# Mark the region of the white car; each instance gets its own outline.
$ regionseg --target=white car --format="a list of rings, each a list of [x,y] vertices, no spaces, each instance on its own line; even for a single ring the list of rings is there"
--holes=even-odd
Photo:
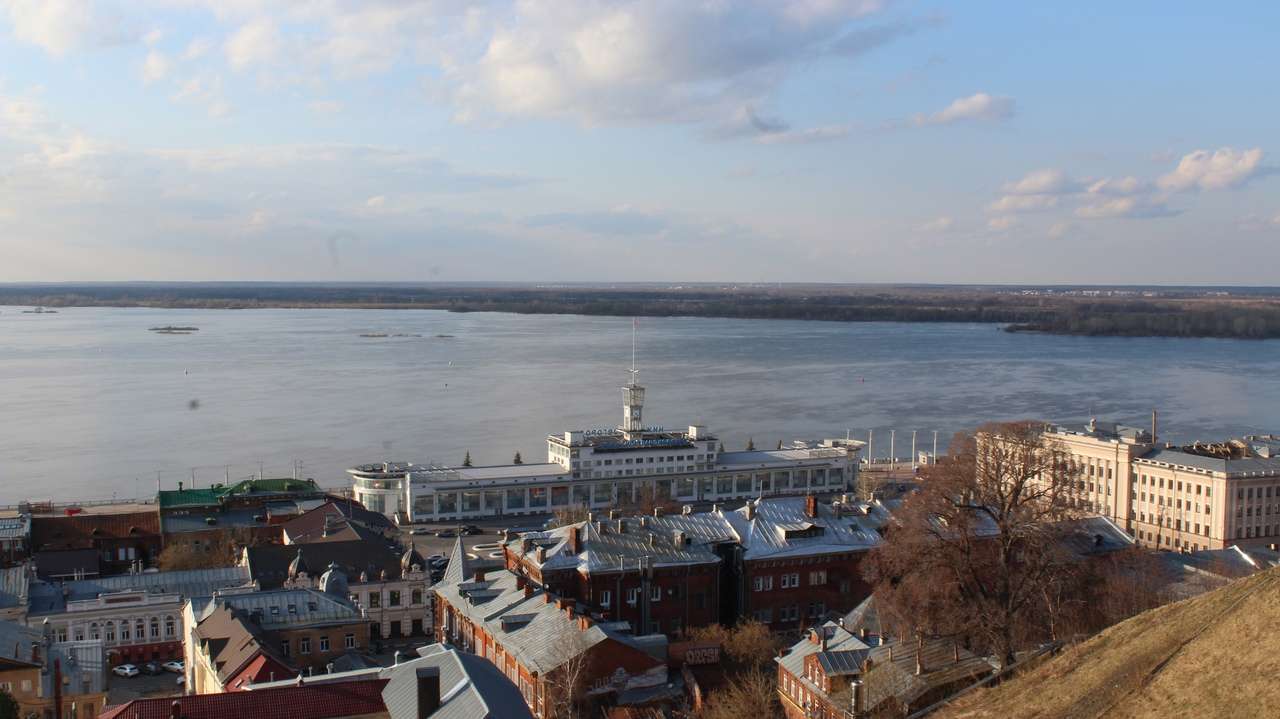
[[[183,661],[167,661],[160,666],[166,671],[181,674],[185,672]]]
[[[129,677],[135,677],[140,675],[140,671],[137,666],[130,664],[125,664],[114,667],[111,671],[118,676]]]

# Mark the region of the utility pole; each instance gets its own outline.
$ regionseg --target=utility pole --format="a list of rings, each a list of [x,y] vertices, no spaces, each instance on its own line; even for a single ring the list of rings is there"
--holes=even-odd
[[[894,448],[895,446],[895,430],[891,430],[891,442],[890,465],[890,473],[896,469],[896,453]]]
[[[869,435],[867,448],[868,452],[867,454],[868,470],[870,470],[873,463],[873,430],[869,430],[867,435]]]
[[[935,429],[934,434],[933,449],[932,464],[937,464],[937,441],[938,433]]]
[[[912,430],[912,448],[911,463],[913,470],[917,468],[917,451],[916,446],[917,430]]]

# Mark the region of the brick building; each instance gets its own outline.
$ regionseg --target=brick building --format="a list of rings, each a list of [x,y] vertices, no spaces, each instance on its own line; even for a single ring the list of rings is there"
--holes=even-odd
[[[829,612],[847,612],[870,593],[870,586],[862,579],[861,564],[867,552],[881,541],[877,529],[889,519],[886,503],[826,504],[811,496],[758,499],[733,512],[713,506],[712,511],[624,518],[614,512],[608,517],[551,530],[527,533],[503,543],[504,566],[537,584],[582,603],[605,620],[625,621],[648,633],[676,634],[682,629],[749,617],[780,630],[800,626]]]
[[[443,581],[432,588],[436,595],[436,621],[440,640],[490,660],[518,687],[525,701],[536,715],[549,719],[556,717],[569,697],[581,701],[610,694],[618,704],[627,704],[630,696],[664,686],[668,680],[665,636],[634,637],[627,622],[601,622],[583,613],[575,601],[541,590],[521,575],[507,570],[473,572],[458,542]]]

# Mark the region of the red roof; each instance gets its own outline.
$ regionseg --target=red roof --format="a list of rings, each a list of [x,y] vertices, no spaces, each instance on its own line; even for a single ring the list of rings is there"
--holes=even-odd
[[[236,676],[227,681],[223,688],[227,691],[238,691],[254,684],[264,683],[291,678],[297,675],[297,671],[293,668],[282,664],[269,655],[259,654],[247,667]]]
[[[98,719],[172,719],[172,704],[179,703],[181,719],[305,719],[335,719],[387,712],[381,693],[388,679],[367,679],[279,688],[212,694],[140,699],[105,709]]]

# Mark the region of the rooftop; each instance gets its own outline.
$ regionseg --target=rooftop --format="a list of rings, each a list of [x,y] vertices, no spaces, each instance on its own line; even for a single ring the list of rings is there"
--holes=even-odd
[[[175,703],[181,719],[243,719],[248,716],[257,719],[334,719],[382,714],[387,710],[381,694],[388,681],[379,678],[337,683],[321,683],[264,689],[254,691],[139,699],[118,706],[108,707],[99,715],[99,719],[172,719]]]
[[[127,592],[147,592],[153,594],[175,594],[185,599],[196,597],[210,597],[219,589],[243,586],[251,581],[247,567],[236,567],[118,575],[66,581],[67,593],[65,599],[62,590],[63,583],[34,583],[29,589],[31,615],[57,614],[66,611],[68,602],[93,600],[105,595]]]

